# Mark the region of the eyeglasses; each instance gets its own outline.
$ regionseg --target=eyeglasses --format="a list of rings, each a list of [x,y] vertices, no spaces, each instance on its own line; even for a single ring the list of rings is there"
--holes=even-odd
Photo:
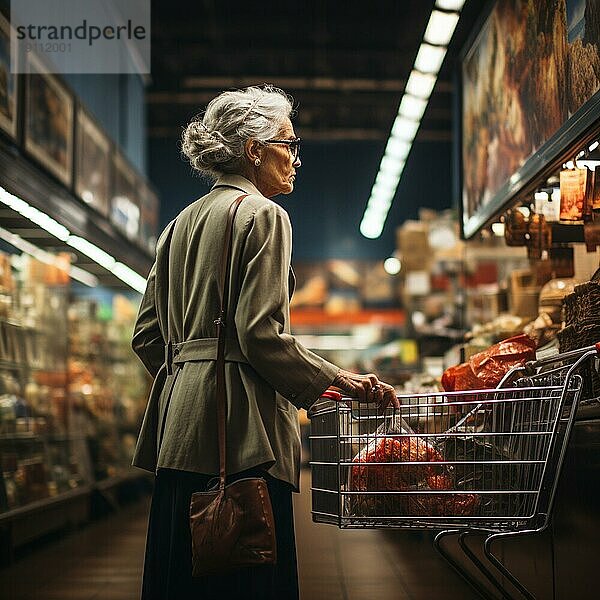
[[[291,140],[279,140],[275,139],[271,140],[267,140],[263,143],[270,144],[286,144],[290,152],[293,161],[296,161],[298,159],[300,148],[300,143],[301,139],[298,137]]]

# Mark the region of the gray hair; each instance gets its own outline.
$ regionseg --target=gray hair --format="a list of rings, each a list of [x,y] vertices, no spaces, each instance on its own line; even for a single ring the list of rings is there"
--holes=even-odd
[[[292,99],[280,89],[270,85],[261,87],[253,86],[239,90],[223,92],[209,103],[203,115],[198,115],[187,125],[182,136],[182,153],[189,161],[192,167],[208,178],[213,180],[226,173],[239,173],[243,164],[245,144],[249,139],[255,139],[262,142],[274,138],[281,129],[286,119],[292,116]]]

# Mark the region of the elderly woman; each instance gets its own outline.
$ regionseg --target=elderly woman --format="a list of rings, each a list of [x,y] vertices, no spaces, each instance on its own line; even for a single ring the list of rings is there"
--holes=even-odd
[[[292,240],[288,213],[270,198],[293,191],[299,160],[299,141],[291,122],[291,100],[279,89],[268,86],[224,92],[210,102],[202,118],[194,119],[183,132],[182,150],[194,169],[216,181],[210,192],[185,208],[161,235],[134,331],[132,347],[155,379],[136,449],[134,465],[157,473],[150,514],[142,594],[143,599],[179,600],[217,597],[294,599],[299,596],[291,493],[299,488],[300,446],[298,409],[308,409],[328,387],[335,386],[347,394],[383,406],[399,404],[393,389],[373,375],[360,375],[345,371],[304,348],[289,332],[289,300],[294,290],[294,276],[290,265]],[[165,353],[165,344],[202,339],[202,347],[215,346],[215,318],[219,311],[218,274],[229,207],[241,194],[247,195],[240,204],[233,226],[228,311],[225,327],[228,351],[226,367],[227,413],[227,472],[232,479],[257,475],[266,479],[273,508],[277,542],[277,564],[243,569],[225,576],[192,578],[189,512],[191,493],[205,490],[219,469],[214,349],[184,358]]]

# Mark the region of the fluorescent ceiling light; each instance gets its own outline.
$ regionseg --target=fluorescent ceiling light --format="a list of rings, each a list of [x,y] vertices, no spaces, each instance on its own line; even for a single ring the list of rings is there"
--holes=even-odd
[[[111,270],[111,272],[116,276],[141,294],[145,292],[147,280],[141,276],[126,265],[117,261]]]
[[[47,264],[51,262],[48,257],[48,253],[24,239],[20,236],[0,227],[0,238],[4,240],[19,250]]]
[[[369,221],[373,220],[375,222],[384,222],[387,215],[388,209],[381,206],[375,206],[370,202],[369,202],[365,211],[364,215],[364,219]]]
[[[395,120],[391,132],[391,136],[400,139],[412,142],[415,137],[420,125],[420,121],[406,118],[398,115]]]
[[[25,202],[19,198],[10,193],[3,188],[0,187],[0,200],[7,205],[15,210],[20,213],[24,210],[26,210],[29,205]]]
[[[454,12],[441,12],[461,9],[465,0],[438,0],[436,6],[441,9],[432,11],[422,42],[398,109],[398,114],[394,122],[376,180],[360,226],[361,233],[366,237],[374,239],[381,235],[389,207],[378,221],[373,208],[381,209],[392,201],[409,153],[436,82],[437,75],[443,63],[447,50],[447,46],[453,35],[460,16]]]
[[[373,188],[376,186],[384,189],[395,190],[398,185],[398,178],[393,175],[394,174],[383,172],[385,171],[379,171],[375,180],[375,184]]]
[[[70,265],[69,272],[70,277],[90,287],[94,287],[98,286],[99,282],[97,277],[81,268],[77,267],[73,265]]]
[[[381,161],[380,166],[380,170],[392,176],[399,178],[400,175],[404,167],[404,161],[398,160],[386,155],[384,155]]]
[[[462,8],[466,0],[437,0],[436,7],[444,10],[451,11],[455,11],[459,12]]]
[[[372,239],[376,239],[381,235],[383,228],[383,223],[374,222],[363,219],[360,226],[360,231],[362,235],[368,238]]]
[[[58,261],[56,256],[37,247],[18,235],[1,228],[0,229],[0,238],[6,241],[23,253],[31,256],[37,260],[46,264],[52,264],[63,270],[64,263]],[[70,277],[79,281],[90,287],[96,287],[98,284],[98,278],[86,271],[70,264],[67,270]]]
[[[387,198],[391,201],[395,193],[396,186],[392,187],[385,187],[381,184],[376,183],[373,187],[371,191],[370,202],[372,198],[376,197],[383,198]]]
[[[0,187],[0,200],[18,213],[27,218],[36,224],[62,241],[65,241],[69,235],[69,230],[46,214],[40,211],[21,199],[8,192],[4,189]]]
[[[422,43],[416,58],[414,67],[421,72],[437,74],[440,69],[446,54],[446,48],[434,46],[424,43]]]
[[[427,100],[420,98],[418,98],[408,94],[404,94],[399,107],[398,114],[409,119],[416,120],[420,120],[426,110],[427,104]]]
[[[376,211],[380,212],[384,212],[387,214],[392,201],[392,196],[380,195],[371,196],[371,197],[368,203],[367,210],[371,208]]]
[[[430,96],[437,80],[437,78],[434,74],[423,73],[413,70],[410,75],[406,85],[406,92],[414,96],[426,99],[428,99]]]
[[[110,255],[95,245],[83,238],[77,236],[71,235],[66,241],[67,244],[75,248],[108,270],[111,271],[115,264],[116,260]]]
[[[407,157],[411,147],[411,143],[394,137],[390,137],[386,146],[384,154],[398,160],[403,160]]]
[[[447,46],[451,39],[459,19],[460,14],[442,12],[437,10],[433,10],[430,17],[424,36],[424,41],[434,45]]]
[[[68,229],[41,211],[6,190],[0,186],[0,201],[67,244],[80,251],[101,266],[112,272],[117,277],[135,290],[144,292],[147,280],[125,265],[117,262],[114,258],[100,248],[83,238],[71,234]],[[19,236],[6,232],[9,235],[15,236],[11,242],[14,246],[46,263],[55,261],[54,255],[48,253],[31,244]],[[71,266],[69,275],[87,285],[94,286],[98,285],[98,278],[77,267]],[[115,271],[113,270],[116,264],[122,265]]]
[[[68,229],[44,213],[29,205],[25,210],[19,212],[24,216],[36,224],[62,241],[64,241],[69,237],[70,233]]]
[[[394,190],[387,188],[382,188],[376,184],[372,189],[367,206],[371,204],[375,199],[385,199],[390,202],[393,198],[394,194]]]

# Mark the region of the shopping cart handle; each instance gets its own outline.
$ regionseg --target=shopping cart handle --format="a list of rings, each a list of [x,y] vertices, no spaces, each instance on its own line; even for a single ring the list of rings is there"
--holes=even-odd
[[[321,394],[321,398],[322,398],[339,401],[342,399],[342,394],[339,392],[335,390],[327,389],[326,391]]]

